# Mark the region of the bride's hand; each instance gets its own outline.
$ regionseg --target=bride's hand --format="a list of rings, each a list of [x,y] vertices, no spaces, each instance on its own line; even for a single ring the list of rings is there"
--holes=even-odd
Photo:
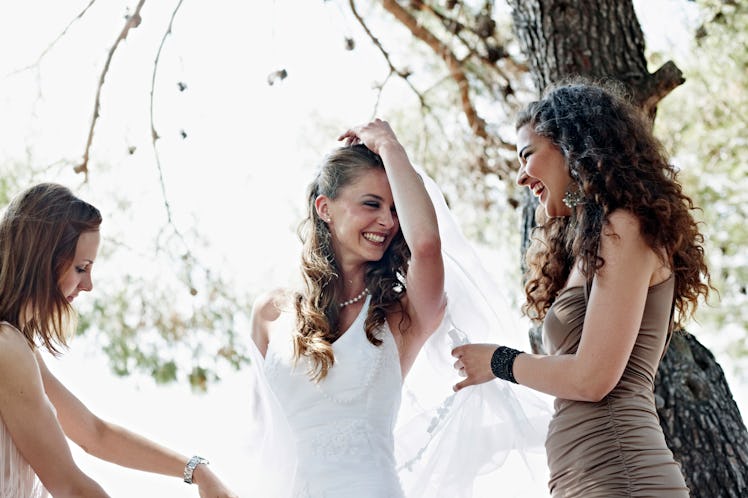
[[[377,154],[381,155],[381,149],[387,145],[394,145],[401,146],[389,124],[385,121],[376,118],[374,121],[363,125],[356,126],[348,130],[339,136],[337,140],[344,140],[345,145],[353,145],[361,143],[373,152]]]
[[[468,386],[487,382],[496,379],[491,369],[491,359],[494,352],[498,346],[494,344],[466,344],[453,349],[452,354],[457,360],[454,365],[460,375],[467,378],[453,386],[453,391],[458,391]]]

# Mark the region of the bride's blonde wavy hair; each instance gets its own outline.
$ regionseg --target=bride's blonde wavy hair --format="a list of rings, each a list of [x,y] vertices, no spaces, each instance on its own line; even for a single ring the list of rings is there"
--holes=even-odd
[[[308,357],[311,361],[309,376],[316,381],[323,380],[334,363],[332,343],[341,336],[339,303],[342,299],[342,282],[332,246],[331,235],[328,226],[319,216],[315,207],[315,200],[320,194],[335,200],[342,189],[354,182],[362,175],[372,170],[384,168],[381,158],[363,145],[355,145],[336,149],[324,158],[316,177],[308,188],[307,203],[307,215],[300,225],[298,232],[303,244],[301,267],[304,289],[294,295],[297,328],[294,338],[294,358]],[[385,321],[388,314],[397,311],[401,313],[406,324],[409,318],[401,302],[406,292],[405,279],[411,253],[399,229],[381,260],[368,263],[364,279],[371,296],[371,302],[365,322],[366,336],[372,344],[379,346],[382,341],[376,336],[377,330]]]

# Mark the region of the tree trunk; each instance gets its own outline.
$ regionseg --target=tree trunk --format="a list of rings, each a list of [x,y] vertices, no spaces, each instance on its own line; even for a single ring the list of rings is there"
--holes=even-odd
[[[723,497],[738,498],[748,496],[748,433],[728,386],[721,368],[711,353],[690,334],[681,330],[675,334],[655,379],[655,389],[657,409],[668,444],[682,466],[686,481],[694,497]]]
[[[524,53],[528,58],[537,89],[541,91],[550,84],[570,75],[583,75],[595,78],[612,78],[627,84],[635,100],[653,118],[657,103],[673,89],[684,82],[681,72],[670,60],[653,74],[648,73],[644,50],[644,38],[631,1],[613,0],[508,0],[512,10],[515,29]]]
[[[679,69],[670,61],[652,74],[647,71],[644,53],[644,38],[631,1],[613,0],[509,0],[518,38],[530,64],[531,72],[539,92],[552,83],[566,77],[579,74],[596,78],[613,78],[626,84],[636,102],[654,119],[657,103],[674,88],[684,81]],[[675,335],[658,372],[655,388],[658,414],[669,446],[681,466],[692,496],[708,498],[748,496],[748,432],[719,365],[711,354],[692,336],[685,332]],[[524,211],[525,236],[535,223],[533,205],[526,205]],[[537,330],[531,334],[531,343],[537,344]]]

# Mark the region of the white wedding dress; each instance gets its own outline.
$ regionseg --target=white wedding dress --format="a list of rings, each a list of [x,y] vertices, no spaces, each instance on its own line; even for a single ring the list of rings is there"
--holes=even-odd
[[[386,324],[380,331],[381,346],[376,347],[367,340],[363,327],[370,296],[352,326],[333,344],[335,363],[321,383],[310,382],[304,359],[293,366],[291,336],[296,326],[293,309],[283,313],[274,327],[265,359],[251,340],[250,351],[253,366],[251,384],[252,421],[246,473],[258,497],[279,498],[477,498],[476,478],[497,472],[512,454],[521,458],[542,452],[552,403],[525,387],[496,380],[453,393],[450,387],[460,380],[452,366],[451,349],[458,344],[489,342],[527,349],[526,326],[522,325],[503,290],[492,280],[473,248],[462,234],[435,183],[423,172],[422,176],[437,213],[445,267],[446,314],[441,325],[426,342],[403,384],[397,347]],[[536,480],[528,463],[508,477],[521,483],[525,479]]]
[[[378,337],[384,342],[378,347],[369,342],[365,334],[364,323],[371,299],[368,295],[358,317],[342,336],[332,344],[335,363],[324,380],[316,383],[307,376],[308,361],[303,358],[294,363],[291,336],[294,320],[290,316],[286,327],[278,327],[271,338],[266,355],[264,368],[268,383],[283,408],[296,446],[298,465],[292,496],[308,498],[404,498],[397,473],[394,452],[394,429],[400,403],[402,382],[398,350],[388,326],[381,327]]]

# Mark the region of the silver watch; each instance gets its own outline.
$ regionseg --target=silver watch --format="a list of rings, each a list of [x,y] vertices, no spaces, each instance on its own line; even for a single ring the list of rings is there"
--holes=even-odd
[[[193,484],[193,473],[196,467],[201,464],[209,464],[208,460],[199,456],[192,456],[189,460],[185,466],[184,471],[184,482],[188,484]]]

